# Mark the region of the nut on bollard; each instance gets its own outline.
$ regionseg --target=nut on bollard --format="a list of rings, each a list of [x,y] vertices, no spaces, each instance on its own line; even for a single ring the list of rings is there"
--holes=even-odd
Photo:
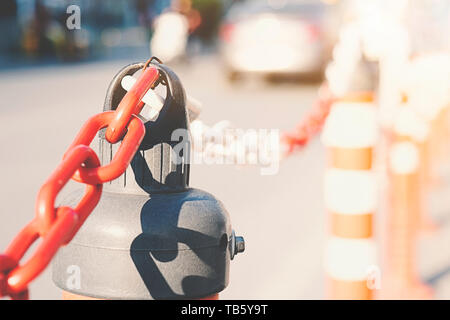
[[[245,241],[243,237],[241,236],[236,236],[234,230],[232,230],[232,233],[229,242],[230,256],[232,261],[234,258],[234,256],[245,251]]]

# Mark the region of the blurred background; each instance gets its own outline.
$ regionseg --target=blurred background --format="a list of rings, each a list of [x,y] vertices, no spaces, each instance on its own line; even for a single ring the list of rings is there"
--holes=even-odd
[[[379,75],[381,56],[393,56],[408,49],[408,57],[450,52],[450,3],[445,0],[400,0],[397,5],[388,5],[389,1],[311,0],[121,0],[110,1],[90,0],[1,0],[0,5],[0,120],[0,158],[2,182],[0,186],[0,250],[4,249],[20,228],[34,216],[34,200],[41,185],[59,162],[64,151],[87,118],[101,111],[105,93],[111,79],[126,64],[158,56],[179,75],[188,93],[202,103],[201,120],[211,125],[225,119],[237,128],[292,130],[308,113],[320,96],[320,88],[325,82],[336,95],[348,89],[352,81],[363,82],[368,78],[354,80],[354,75],[369,74],[373,90],[380,90]],[[230,285],[220,296],[231,299],[322,299],[326,297],[323,253],[328,232],[326,228],[327,216],[323,201],[323,174],[326,164],[324,146],[315,138],[306,148],[283,159],[277,175],[261,176],[258,166],[193,165],[190,185],[213,193],[226,205],[237,233],[246,237],[247,251],[232,262]],[[436,226],[435,231],[422,234],[417,242],[417,266],[421,281],[434,289],[433,298],[450,299],[450,238],[450,175],[446,165],[450,158],[445,158],[436,170],[439,184],[426,198],[428,211]],[[366,21],[355,28],[366,31],[374,41],[372,47],[366,45],[355,60],[358,65],[349,81],[353,60],[338,68],[339,53],[335,48],[346,41],[345,27],[355,21]],[[32,299],[60,299],[60,291],[52,283],[48,270],[31,285]],[[400,24],[409,44],[400,48],[395,27]],[[76,11],[67,11],[71,4],[79,7],[79,22]],[[445,83],[450,80],[445,76],[436,82]],[[387,112],[387,125],[393,117]],[[354,57],[349,51],[344,60]],[[384,215],[382,205],[377,214]]]
[[[246,55],[244,59],[251,60],[255,51],[259,51],[263,43],[278,41],[284,47],[282,51],[298,51],[299,47],[307,51],[302,58],[302,63],[292,61],[289,72],[320,72],[330,55],[339,19],[338,6],[319,1],[287,1],[281,5],[274,1],[214,0],[136,0],[130,1],[120,0],[112,2],[85,0],[67,2],[62,0],[6,0],[1,3],[1,21],[5,36],[2,40],[0,49],[2,54],[1,66],[5,68],[23,65],[101,60],[149,54],[150,41],[162,31],[175,39],[179,20],[164,19],[170,14],[179,13],[187,22],[188,35],[186,51],[169,59],[178,58],[182,55],[191,56],[207,52],[222,52],[230,73],[242,71],[262,71],[260,67],[241,62],[239,56]],[[70,4],[80,7],[80,28],[72,29],[66,27],[70,14],[67,9]],[[163,31],[158,26],[165,24],[172,26]],[[275,67],[266,71],[277,71]],[[238,51],[233,56],[230,51]]]

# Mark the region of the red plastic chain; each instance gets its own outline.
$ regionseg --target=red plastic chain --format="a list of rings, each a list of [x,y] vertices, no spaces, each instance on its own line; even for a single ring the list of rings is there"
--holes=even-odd
[[[156,83],[159,77],[159,71],[153,67],[147,67],[148,62],[141,75],[132,88],[124,97],[115,111],[104,112],[93,117],[86,122],[64,156],[61,163],[40,189],[36,203],[36,214],[34,219],[22,229],[6,250],[4,254],[0,254],[0,297],[8,296],[12,299],[28,299],[28,285],[45,269],[60,247],[70,242],[84,222],[99,202],[101,195],[103,183],[113,180],[123,174],[134,156],[145,134],[145,126],[136,115],[140,113],[143,105],[141,101],[146,92]],[[124,138],[111,163],[100,167],[100,162],[96,154],[89,146],[96,134],[106,127],[106,139],[111,143],[115,143]],[[55,208],[55,200],[57,195],[70,179],[86,184],[86,191],[84,196],[75,208],[65,207]],[[32,244],[41,238],[41,242],[34,253],[23,265],[18,264]]]
[[[304,147],[320,132],[330,111],[331,106],[335,100],[335,99],[325,83],[319,90],[319,97],[315,102],[310,112],[306,116],[297,126],[293,132],[283,134],[282,141],[286,146],[286,152],[285,157]]]
[[[144,104],[140,102],[147,91],[152,87],[159,77],[158,71],[154,68],[147,68],[148,62],[144,65],[144,70],[139,79],[130,90],[129,90],[120,103],[115,112],[114,117],[111,121],[106,131],[106,139],[111,143],[116,143],[121,139],[125,132],[128,123],[132,115],[140,113]]]

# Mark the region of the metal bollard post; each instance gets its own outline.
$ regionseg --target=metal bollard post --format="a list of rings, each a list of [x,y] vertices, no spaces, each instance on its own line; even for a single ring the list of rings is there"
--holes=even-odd
[[[130,165],[122,176],[104,186],[104,193],[97,207],[73,240],[59,251],[53,262],[53,280],[64,292],[64,299],[218,299],[218,294],[228,285],[230,260],[245,249],[244,238],[235,236],[231,226],[229,215],[220,201],[207,192],[189,187],[189,165],[190,139],[187,130],[189,126],[184,90],[177,76],[163,64],[154,63],[167,87],[167,95],[157,121],[146,121],[146,135]],[[122,98],[125,91],[120,85],[122,79],[142,68],[143,64],[134,64],[123,69],[113,80],[108,91],[105,103],[105,110],[111,110]],[[106,140],[102,133],[100,138],[100,161],[107,164],[115,155],[117,147]],[[72,265],[79,269],[79,281],[71,281],[71,276],[67,271]],[[67,202],[72,202],[79,196],[75,192]],[[179,130],[180,135],[173,136],[174,130]]]

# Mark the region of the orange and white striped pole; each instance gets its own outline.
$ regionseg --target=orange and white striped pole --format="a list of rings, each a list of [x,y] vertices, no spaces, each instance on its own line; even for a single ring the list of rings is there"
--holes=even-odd
[[[446,163],[449,149],[448,134],[450,108],[450,53],[440,52],[430,52],[419,54],[409,60],[402,86],[402,90],[407,94],[410,106],[424,119],[429,123],[430,128],[430,132],[427,142],[430,156],[428,181],[435,187],[441,183],[439,176],[438,170],[442,162]]]
[[[366,93],[354,93],[337,100],[332,106],[323,130],[322,140],[327,149],[329,162],[325,172],[325,183],[324,188],[325,206],[329,216],[330,237],[328,241],[325,256],[325,266],[327,277],[327,296],[331,299],[372,299],[374,295],[373,289],[377,287],[376,278],[378,273],[376,247],[373,237],[374,214],[377,207],[377,191],[376,176],[372,169],[373,152],[378,136],[377,114],[372,92]]]
[[[429,211],[426,205],[428,199],[427,196],[431,190],[430,185],[431,169],[432,165],[431,161],[432,155],[430,152],[430,141],[431,127],[429,122],[424,119],[405,101],[398,109],[393,124],[393,132],[391,141],[389,142],[391,145],[400,142],[412,142],[417,149],[419,158],[417,172],[420,185],[420,192],[416,200],[418,207],[418,215],[416,216],[418,228],[424,230],[431,231],[436,228],[435,224],[430,217]]]
[[[442,107],[439,112],[435,118],[431,120],[430,126],[431,128],[430,132],[429,145],[431,156],[433,160],[432,164],[438,166],[444,162],[448,161],[449,149],[449,138],[450,136],[449,131],[450,109],[450,104],[449,104]]]
[[[428,287],[421,283],[416,267],[417,262],[416,249],[416,244],[421,206],[420,159],[419,150],[414,143],[407,141],[393,143],[390,149],[388,169],[390,177],[390,210],[388,218],[386,254],[387,274],[383,283],[383,292],[382,297],[386,299],[422,299],[431,298],[432,292]]]

